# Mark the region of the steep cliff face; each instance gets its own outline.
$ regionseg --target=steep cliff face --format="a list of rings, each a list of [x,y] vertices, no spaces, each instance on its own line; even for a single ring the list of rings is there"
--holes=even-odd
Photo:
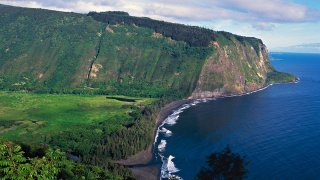
[[[274,70],[270,63],[269,59],[268,50],[261,40],[253,38],[247,38],[238,36],[223,32],[216,32],[217,41],[212,42],[212,46],[214,46],[216,50],[204,63],[197,85],[191,96],[188,98],[204,98],[221,96],[225,95],[240,94],[253,91],[261,88],[266,85],[268,73],[273,72]]]
[[[178,92],[182,92],[184,96],[191,93],[195,87],[199,75],[206,58],[215,50],[211,47],[190,47],[185,42],[174,40],[159,33],[155,33],[152,29],[130,25],[117,24],[119,25],[108,25],[106,33],[104,31],[99,55],[95,61],[93,67],[98,67],[91,75],[88,85],[94,88],[100,87],[105,85],[110,86],[110,82],[132,85],[136,83],[143,83],[149,86],[157,86],[166,90],[174,90]]]
[[[79,84],[84,84],[87,76],[90,63],[96,53],[96,48],[99,41],[97,34],[104,25],[92,19],[80,14],[72,13],[67,13],[37,9],[22,8],[0,5],[0,84],[0,88],[6,88],[15,90],[24,89],[34,89],[37,87],[51,87],[62,88],[79,86]]]
[[[52,11],[47,10],[22,8],[0,5],[0,67],[0,89],[11,90],[21,90],[39,92],[91,93],[110,94],[118,94],[134,96],[153,97],[173,96],[177,98],[201,98],[243,93],[259,89],[267,83],[277,82],[281,78],[270,64],[267,49],[260,39],[239,36],[224,32],[216,32],[212,30],[203,28],[154,20],[148,18],[134,17],[122,12],[91,13],[87,15]],[[285,80],[292,78],[288,75]]]

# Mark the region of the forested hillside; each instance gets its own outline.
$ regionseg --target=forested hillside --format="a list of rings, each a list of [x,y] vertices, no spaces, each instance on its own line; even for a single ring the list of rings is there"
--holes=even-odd
[[[83,83],[88,72],[89,62],[96,53],[96,47],[99,40],[97,33],[103,26],[99,23],[82,15],[71,13],[63,13],[38,9],[38,10],[23,8],[18,8],[0,5],[0,38],[2,43],[0,45],[0,74],[1,78],[0,85],[3,88],[16,89],[39,89],[45,87],[61,89],[67,87],[71,87],[79,85]]]
[[[121,24],[136,25],[136,26],[149,28],[155,31],[155,32],[171,38],[178,41],[183,41],[187,43],[191,46],[198,46],[207,47],[214,38],[214,31],[207,29],[195,26],[189,26],[181,24],[173,23],[162,21],[154,20],[146,17],[140,18],[142,17],[137,17],[131,16],[125,12],[106,12],[100,13],[94,12],[90,12],[87,16],[92,16],[95,20],[107,23],[112,25]]]
[[[47,10],[22,8],[0,5],[0,135],[6,143],[12,141],[23,146],[25,152],[39,151],[43,154],[37,154],[34,160],[45,157],[44,152],[51,151],[50,148],[63,150],[73,162],[65,162],[71,167],[58,168],[62,171],[67,170],[76,177],[100,174],[103,177],[114,177],[131,178],[130,172],[122,166],[115,164],[114,160],[126,158],[148,147],[153,140],[155,120],[164,105],[178,99],[187,98],[202,98],[244,93],[259,89],[270,83],[295,81],[293,76],[275,71],[269,61],[268,52],[261,40],[235,35],[225,32],[218,32],[208,29],[154,20],[147,18],[135,17],[123,12],[111,12],[82,14],[61,12]],[[1,147],[11,151],[11,146],[1,145]],[[30,159],[24,164],[34,161]],[[80,166],[80,172],[75,171]]]
[[[0,29],[0,40],[5,43],[0,44],[0,75],[1,79],[0,85],[3,89],[36,91],[43,92],[80,92],[87,87],[96,88],[91,90],[106,94],[117,94],[158,97],[174,92],[181,97],[191,93],[194,88],[205,59],[215,49],[208,47],[193,47],[182,41],[177,41],[156,32],[152,29],[133,25],[119,24],[111,25],[93,20],[91,17],[72,13],[67,13],[1,6]],[[128,86],[132,87],[128,93]]]
[[[255,38],[248,38],[223,32],[215,32],[208,29],[158,21],[147,18],[132,17],[122,12],[89,13],[88,16],[74,13],[59,12],[37,9],[18,8],[0,5],[0,38],[1,42],[0,47],[0,88],[8,90],[25,90],[35,92],[60,93],[84,93],[115,94],[150,97],[162,97],[169,94],[176,97],[187,97],[196,89],[201,74],[207,66],[207,61],[218,53],[230,51],[234,60],[240,62],[229,68],[230,76],[235,77],[232,71],[237,68],[243,70],[242,77],[251,81],[257,78],[259,73],[264,77],[266,73],[273,71],[269,64],[264,72],[257,72],[261,69],[257,68],[261,53],[266,58],[261,67],[268,63],[267,53],[261,41]],[[218,72],[213,73],[206,70],[208,76],[213,76],[205,87],[219,87],[231,79],[226,77],[222,83],[220,76],[226,76]],[[259,79],[261,85],[265,82],[265,78]],[[253,72],[248,78],[248,70]],[[217,60],[214,64],[220,66]],[[250,48],[256,50],[251,52]]]

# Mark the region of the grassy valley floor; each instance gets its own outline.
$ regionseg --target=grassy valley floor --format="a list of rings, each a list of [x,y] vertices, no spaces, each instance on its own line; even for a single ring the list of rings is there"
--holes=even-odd
[[[32,143],[41,143],[46,141],[45,139],[61,132],[79,127],[88,126],[93,123],[107,122],[108,126],[105,130],[111,133],[129,124],[133,123],[133,119],[130,115],[134,110],[136,108],[142,108],[146,105],[151,103],[156,99],[146,98],[136,98],[120,96],[114,97],[108,97],[100,95],[88,95],[48,94],[38,94],[14,92],[8,92],[0,91],[0,135],[8,140]],[[101,129],[95,129],[95,131],[101,131]]]

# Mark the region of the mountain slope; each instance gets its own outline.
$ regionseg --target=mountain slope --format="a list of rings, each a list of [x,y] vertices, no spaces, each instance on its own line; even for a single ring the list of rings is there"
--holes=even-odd
[[[43,10],[38,10],[5,6],[0,6],[1,15],[0,20],[0,36],[1,42],[0,49],[0,73],[2,76],[2,86],[14,88],[19,88],[19,86],[30,87],[28,88],[39,86],[56,87],[61,88],[67,86],[75,86],[83,83],[89,67],[89,60],[96,54],[96,47],[99,39],[96,34],[102,28],[102,24],[95,21],[82,15],[71,13],[65,13]]]
[[[296,80],[293,76],[275,71],[270,63],[266,47],[260,39],[239,36],[224,32],[219,32],[202,28],[131,16],[123,12],[110,12],[98,13],[92,12],[87,15],[46,10],[22,8],[0,5],[0,90],[35,92],[34,93],[6,92],[2,94],[5,103],[0,103],[2,112],[5,116],[0,123],[9,130],[11,137],[29,145],[32,142],[18,136],[26,136],[21,133],[17,136],[17,125],[37,142],[42,142],[52,147],[57,147],[63,150],[73,159],[85,165],[83,171],[90,172],[91,165],[98,165],[114,175],[125,179],[131,177],[130,173],[121,166],[115,164],[114,160],[126,158],[148,147],[154,139],[154,128],[156,121],[161,115],[161,108],[175,100],[185,98],[202,98],[250,92],[271,83],[292,81]],[[130,102],[145,98],[132,98],[118,106],[114,102],[96,107],[97,103],[84,103],[83,98],[91,99],[95,97],[87,94],[103,94],[112,99],[126,101],[125,97],[120,95],[147,97],[155,97],[150,104],[133,106]],[[85,94],[84,96],[60,95],[34,94],[36,93],[64,93]],[[40,134],[36,133],[50,127],[56,127],[56,131],[42,131],[48,133]],[[61,128],[48,121],[55,122],[60,118]],[[105,103],[105,96],[99,96],[99,101]],[[120,116],[115,115],[115,111],[125,112]],[[52,97],[54,104],[48,101],[47,97]],[[81,123],[81,119],[86,121],[92,119],[87,123]],[[70,124],[70,120],[74,120],[74,125]],[[35,102],[37,98],[43,103]],[[105,115],[112,117],[109,121]],[[75,101],[70,103],[70,98]]]
[[[207,59],[203,68],[195,90],[192,94],[191,98],[200,98],[211,97],[234,94],[240,94],[256,90],[266,85],[267,75],[271,72],[275,72],[270,63],[267,50],[264,44],[259,40],[251,38],[241,38],[238,36],[234,36],[228,33],[221,32],[216,34],[217,40],[214,44],[216,51]],[[249,42],[251,41],[256,42],[256,46]]]
[[[266,84],[267,74],[274,71],[270,64],[266,48],[260,39],[239,36],[224,32],[217,32],[207,29],[130,16],[126,13],[121,12],[89,13],[88,16],[74,13],[68,13],[37,9],[20,8],[0,5],[0,38],[1,42],[0,47],[0,88],[12,90],[25,90],[37,92],[54,92],[81,93],[86,92],[108,94],[119,94],[137,96],[160,97],[164,96],[187,97],[191,95],[192,98],[207,97],[229,94],[242,93],[260,88]]]

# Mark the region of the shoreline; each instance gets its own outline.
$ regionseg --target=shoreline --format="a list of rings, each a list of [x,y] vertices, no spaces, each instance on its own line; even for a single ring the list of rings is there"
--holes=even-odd
[[[138,179],[145,179],[152,180],[154,179],[159,180],[159,178],[160,170],[158,166],[154,165],[147,166],[153,158],[153,154],[154,142],[151,142],[147,149],[143,150],[132,156],[124,160],[115,161],[122,165],[129,166],[129,168],[132,172],[135,178]],[[194,100],[191,99],[184,99],[180,100],[177,100],[165,105],[160,111],[157,116],[153,133],[152,139],[155,139],[157,132],[158,127],[165,121],[168,116],[172,114],[173,111],[181,106],[190,102]],[[134,166],[141,166],[139,167],[132,167]]]
[[[117,163],[130,167],[128,168],[132,171],[133,175],[136,179],[140,179],[159,180],[160,176],[160,168],[155,165],[147,165],[152,161],[153,157],[154,142],[152,142],[146,150],[141,151],[134,155],[124,160],[117,161]],[[164,106],[159,113],[156,119],[156,122],[154,130],[153,139],[156,137],[158,128],[161,126],[168,116],[172,114],[173,111],[177,109],[183,105],[199,99],[183,99],[181,100],[174,101]],[[243,96],[248,95],[262,91],[274,85],[283,84],[295,84],[301,82],[298,77],[294,82],[280,83],[269,84],[262,87],[254,91],[237,94],[223,95],[215,97],[207,98],[201,98],[203,99],[214,100],[220,98],[227,98]],[[134,166],[141,166],[139,167],[132,167]]]

